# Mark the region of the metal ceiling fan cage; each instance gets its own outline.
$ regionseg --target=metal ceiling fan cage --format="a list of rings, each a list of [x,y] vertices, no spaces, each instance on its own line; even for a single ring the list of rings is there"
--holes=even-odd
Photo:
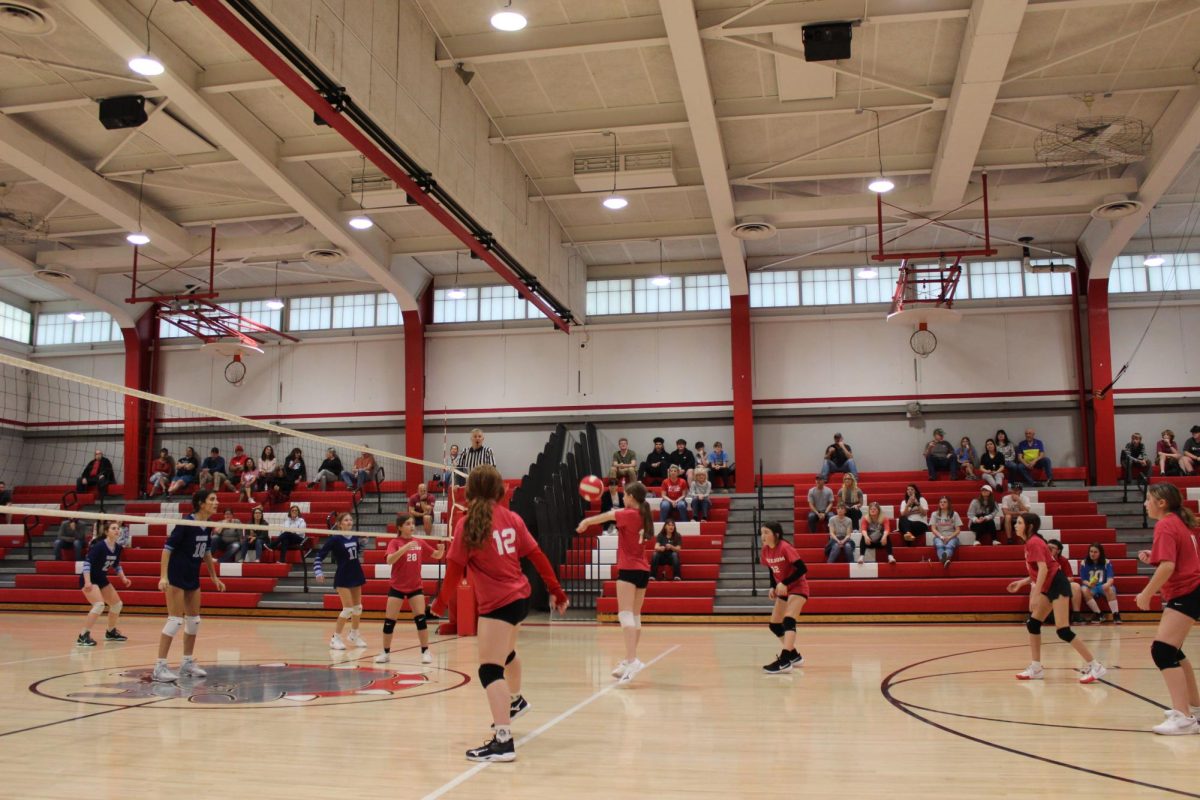
[[[1152,129],[1139,119],[1123,116],[1097,116],[1077,118],[1073,121],[1059,124],[1052,130],[1047,130],[1038,135],[1034,147],[1037,160],[1047,166],[1058,167],[1088,164],[1117,165],[1133,163],[1145,159],[1152,143]]]

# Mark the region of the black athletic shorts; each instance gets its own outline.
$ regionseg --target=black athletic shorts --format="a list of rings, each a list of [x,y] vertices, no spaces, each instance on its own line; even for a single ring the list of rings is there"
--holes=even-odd
[[[405,599],[410,599],[414,597],[423,595],[423,590],[421,589],[411,592],[402,592],[389,586],[388,595],[386,595],[390,598]]]
[[[1200,620],[1200,586],[1189,594],[1174,598],[1164,604],[1164,608],[1168,608],[1184,614],[1190,617],[1194,620]]]
[[[1063,597],[1070,598],[1072,594],[1070,582],[1065,573],[1060,570],[1050,582],[1050,583],[1043,593],[1050,601]]]
[[[639,589],[643,589],[647,587],[650,579],[650,572],[645,570],[618,570],[617,580],[632,584]]]
[[[515,626],[524,621],[529,611],[529,597],[517,600],[488,612],[479,615],[483,617],[500,620]]]

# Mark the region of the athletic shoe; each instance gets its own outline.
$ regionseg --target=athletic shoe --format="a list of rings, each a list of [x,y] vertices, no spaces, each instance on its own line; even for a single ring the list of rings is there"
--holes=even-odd
[[[81,647],[95,647],[98,643],[91,637],[90,633],[85,633],[78,635],[75,644],[75,645]]]
[[[467,760],[478,762],[510,762],[516,759],[514,739],[510,738],[504,742],[500,742],[494,736],[490,741],[479,747],[466,751]]]
[[[992,543],[991,541],[992,546],[998,546],[1001,544],[1000,541],[993,539]]]
[[[629,662],[619,680],[622,684],[630,682],[646,665],[636,658],[631,662]]]
[[[352,645],[359,648],[368,646],[366,642],[358,631],[352,630],[346,640]]]
[[[378,664],[385,664],[390,662],[390,653],[386,652],[382,652],[376,656],[373,661]]]
[[[519,695],[516,699],[512,700],[510,704],[510,719],[516,719],[525,713],[529,710],[530,705],[524,697]]]
[[[628,665],[627,660],[621,660],[610,673],[612,677],[619,678],[623,675]]]
[[[857,564],[860,565],[864,564],[864,557],[860,555],[857,559]]]
[[[673,581],[682,581],[681,577],[677,576],[676,575],[673,579]]]
[[[790,657],[787,653],[783,653],[773,662],[763,667],[763,672],[770,675],[791,673],[793,668]]]
[[[793,667],[802,666],[804,659],[802,655],[798,651],[794,651],[791,655],[790,659]]]
[[[1092,625],[1098,625],[1102,624],[1103,620],[1101,614],[1093,614],[1091,618],[1087,622],[1087,624]]]
[[[198,665],[193,659],[185,657],[181,665],[180,676],[199,678],[207,677],[207,671]]]
[[[1192,716],[1200,720],[1200,706],[1189,706],[1189,709]],[[1174,710],[1169,708],[1164,710],[1164,716],[1170,717],[1170,716]]]
[[[1167,719],[1162,723],[1152,728],[1153,732],[1162,735],[1186,735],[1200,733],[1200,725],[1195,716],[1186,716],[1172,708],[1166,712]]]
[[[889,555],[888,558],[888,563],[890,564],[894,564],[896,563],[896,559],[893,555]]]
[[[1090,684],[1095,682],[1107,674],[1107,670],[1099,661],[1095,661],[1091,664],[1087,673],[1082,676],[1078,681],[1082,684]]]
[[[433,664],[433,659],[432,654],[428,651],[424,651],[421,655],[420,659],[422,664]]]
[[[1120,612],[1115,612],[1113,615],[1112,622],[1117,625],[1122,625],[1122,620]]]
[[[106,631],[105,638],[106,641],[119,642],[125,642],[129,638],[122,634],[119,630],[114,628],[114,629]]]
[[[1016,679],[1024,681],[1033,680],[1042,680],[1044,677],[1044,668],[1039,664],[1035,663],[1031,663],[1026,669],[1021,672],[1016,674]]]
[[[172,672],[166,664],[156,664],[152,672],[151,679],[156,682],[173,682],[177,681],[179,677],[176,673]]]
[[[336,633],[331,636],[329,644],[329,649],[334,650],[345,650],[346,646],[341,637]]]

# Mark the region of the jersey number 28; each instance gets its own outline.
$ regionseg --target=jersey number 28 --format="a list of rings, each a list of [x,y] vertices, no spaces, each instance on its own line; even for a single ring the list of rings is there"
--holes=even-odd
[[[495,542],[497,550],[500,555],[511,555],[516,553],[515,543],[516,533],[515,529],[509,528],[502,531],[493,531],[493,538]]]

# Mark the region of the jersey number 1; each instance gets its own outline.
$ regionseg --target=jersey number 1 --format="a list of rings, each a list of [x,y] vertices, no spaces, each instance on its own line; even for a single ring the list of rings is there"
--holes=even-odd
[[[502,531],[493,531],[493,536],[499,555],[511,555],[516,552],[515,547],[516,530],[509,528]]]

